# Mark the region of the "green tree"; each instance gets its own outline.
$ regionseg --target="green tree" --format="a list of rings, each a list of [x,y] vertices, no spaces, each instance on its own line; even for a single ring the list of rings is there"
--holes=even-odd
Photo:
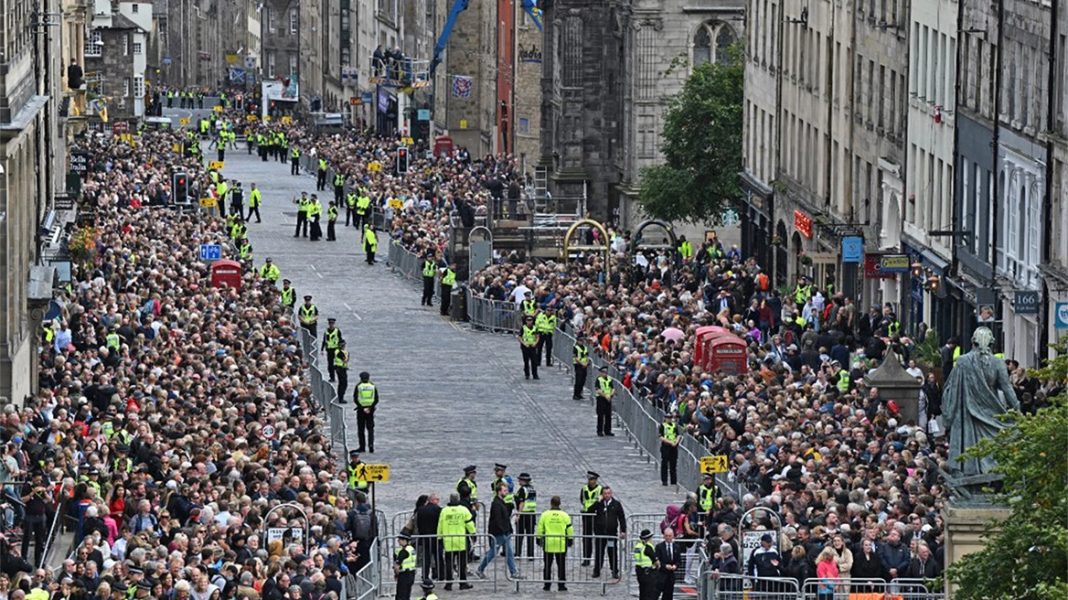
[[[992,456],[997,462],[996,470],[1004,477],[1002,489],[994,497],[1011,510],[1011,516],[997,524],[991,524],[984,537],[985,548],[951,565],[948,572],[950,579],[960,587],[954,597],[964,600],[1003,598],[1038,600],[1068,598],[1068,456],[1068,395],[1062,393],[1034,415],[1014,413],[1006,417],[1015,423],[993,438],[984,440],[968,451],[971,456]],[[1058,356],[1047,362],[1045,368],[1031,372],[1037,378],[1068,382],[1068,343],[1058,342]]]
[[[661,148],[665,159],[665,164],[643,169],[639,201],[645,213],[662,220],[695,222],[718,219],[726,207],[740,196],[737,173],[742,169],[742,145],[744,64],[742,54],[737,48],[732,48],[726,64],[708,63],[696,67],[681,91],[673,100],[666,114]]]

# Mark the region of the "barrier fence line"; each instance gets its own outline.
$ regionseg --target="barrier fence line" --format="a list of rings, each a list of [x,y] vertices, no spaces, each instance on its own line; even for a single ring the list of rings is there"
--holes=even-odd
[[[312,337],[308,329],[300,328],[301,336],[301,344],[305,361],[308,365],[309,383],[316,406],[325,412],[328,424],[331,447],[341,465],[347,460],[350,447],[343,405],[339,404],[335,388],[324,375],[319,364],[322,359],[318,351],[316,339]]]
[[[787,577],[755,577],[746,575],[717,573],[706,567],[702,572],[698,597],[702,600],[928,600],[944,600],[945,592],[928,590],[925,580],[904,578],[887,581],[880,579],[840,578],[808,578],[800,585],[796,579]]]
[[[476,296],[468,287],[466,290],[468,318],[473,327],[486,330],[495,333],[518,333],[520,324],[518,305],[514,302],[493,300]]]
[[[481,579],[476,574],[477,564],[471,556],[484,556],[489,550],[492,536],[477,532],[472,535],[453,534],[441,536],[435,535],[412,535],[409,541],[417,550],[416,590],[422,578],[429,577],[434,581],[439,590],[445,585],[469,584],[479,588],[488,588],[497,593],[499,583],[497,569],[505,560],[498,555],[485,571],[486,579]],[[378,537],[378,551],[383,560],[379,560],[378,595],[391,597],[396,594],[396,580],[391,570],[386,578],[382,576],[382,569],[388,569],[399,546],[397,534]],[[450,551],[454,544],[458,550]]]

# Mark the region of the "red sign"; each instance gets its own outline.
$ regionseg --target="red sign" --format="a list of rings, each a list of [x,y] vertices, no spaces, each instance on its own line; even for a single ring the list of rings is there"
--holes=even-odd
[[[811,239],[812,237],[812,232],[813,222],[811,218],[800,210],[795,210],[794,214],[795,224],[795,229],[805,237]]]
[[[864,255],[864,278],[869,279],[893,279],[897,278],[897,272],[884,268],[883,261],[884,254],[874,253],[868,253]]]
[[[353,106],[362,106],[363,102],[361,98],[356,96],[352,96],[354,97],[350,97],[350,105]]]
[[[124,121],[117,121],[112,124],[113,134],[125,134],[128,130],[128,123]]]

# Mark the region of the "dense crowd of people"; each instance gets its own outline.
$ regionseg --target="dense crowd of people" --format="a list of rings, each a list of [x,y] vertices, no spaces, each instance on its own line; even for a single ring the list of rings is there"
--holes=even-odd
[[[41,391],[19,410],[8,405],[3,416],[3,481],[7,497],[21,500],[13,520],[21,526],[22,545],[0,537],[0,569],[10,597],[47,593],[54,598],[162,598],[298,600],[341,597],[344,575],[366,562],[367,549],[352,537],[354,517],[370,511],[364,494],[349,494],[324,430],[323,416],[311,396],[291,310],[283,308],[275,285],[248,272],[240,289],[210,286],[208,266],[195,255],[198,244],[224,241],[222,220],[151,206],[151,200],[166,196],[172,166],[206,178],[198,161],[180,157],[171,148],[182,140],[179,132],[160,131],[143,133],[133,144],[90,132],[78,145],[92,156],[80,205],[90,241],[75,254],[71,283],[57,299],[58,315],[42,331],[38,373]],[[76,551],[57,574],[38,568],[49,516],[58,512],[74,531]],[[260,536],[269,529],[286,532],[266,544]],[[270,510],[289,502],[302,509]],[[26,549],[32,540],[35,553],[31,561]]]

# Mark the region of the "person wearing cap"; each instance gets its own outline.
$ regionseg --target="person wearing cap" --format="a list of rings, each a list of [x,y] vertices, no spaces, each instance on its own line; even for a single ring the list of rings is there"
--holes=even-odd
[[[283,285],[280,291],[280,299],[281,305],[291,312],[295,304],[296,296],[296,292],[289,279],[283,279]]]
[[[650,542],[653,536],[649,529],[643,529],[640,534],[639,539],[635,544],[633,554],[636,578],[639,586],[639,600],[656,600],[656,577],[654,569],[656,562],[655,546]]]
[[[368,482],[366,479],[365,468],[360,459],[360,450],[353,450],[349,452],[350,460],[346,467],[347,481],[350,495],[355,495],[356,492],[366,492],[368,489]]]
[[[338,203],[337,201],[331,201],[328,206],[327,213],[328,217],[327,228],[327,241],[336,241],[336,224],[339,216]]]
[[[518,477],[519,486],[514,496],[515,503],[519,514],[516,531],[517,536],[516,551],[517,558],[523,558],[524,541],[527,549],[526,554],[530,559],[534,559],[534,538],[536,523],[537,493],[531,482],[531,477],[529,473],[523,472]]]
[[[340,329],[336,327],[336,319],[332,317],[328,319],[328,325],[324,332],[324,336],[321,343],[321,351],[325,351],[327,360],[329,381],[335,382],[334,365],[334,356],[340,343],[343,338]]]
[[[669,474],[671,485],[677,485],[678,446],[682,439],[677,421],[677,414],[673,411],[666,414],[664,420],[660,425],[658,433],[660,444],[660,474],[663,487],[669,485]]]
[[[296,200],[298,206],[296,228],[295,233],[293,237],[308,237],[308,216],[311,209],[311,201],[307,196],[307,192],[302,192],[300,198]]]
[[[764,533],[760,539],[760,547],[754,549],[751,554],[747,562],[748,571],[747,575],[755,577],[779,577],[781,574],[781,558],[777,550],[773,547],[774,539],[770,533]]]
[[[560,509],[561,505],[561,500],[559,496],[553,496],[550,500],[550,509],[543,512],[538,520],[537,531],[537,544],[542,547],[544,553],[543,586],[544,591],[550,591],[552,579],[552,566],[555,561],[559,580],[558,591],[566,591],[566,583],[565,562],[567,550],[573,543],[573,528],[570,515]]]
[[[398,536],[398,548],[394,551],[393,568],[397,583],[395,599],[400,600],[410,600],[412,588],[414,584],[417,567],[417,556],[414,546],[410,545],[411,535],[402,531]]]
[[[423,289],[421,301],[421,306],[432,306],[432,301],[434,290],[434,281],[438,266],[433,251],[427,251],[423,261],[422,272]]]
[[[714,473],[703,473],[703,483],[697,488],[696,493],[701,511],[705,516],[709,515],[715,506],[715,501],[719,494],[718,488],[715,484],[715,477]]]
[[[298,309],[300,323],[301,327],[309,332],[313,339],[318,337],[317,334],[318,308],[312,303],[312,295],[304,295],[304,304]]]
[[[473,588],[467,582],[466,575],[468,558],[469,538],[475,534],[475,516],[461,502],[460,494],[453,493],[447,506],[442,509],[438,523],[437,536],[443,546],[445,562],[445,581],[451,580],[455,573],[459,580],[461,590]],[[452,583],[446,583],[445,590],[451,591]]]
[[[506,474],[507,466],[497,462],[494,467],[494,473],[495,477],[491,485],[491,489],[496,490],[499,485],[504,484],[507,488],[507,492],[504,498],[505,503],[515,509],[515,503],[513,493],[515,489],[515,482],[511,475]]]
[[[255,214],[257,219],[256,222],[260,224],[261,218],[259,208],[262,202],[262,192],[257,188],[257,184],[254,182],[250,184],[250,191],[248,201],[248,220],[250,221],[253,214]]]
[[[558,319],[556,314],[549,311],[538,311],[535,320],[535,325],[538,335],[538,343],[536,348],[539,366],[544,356],[544,364],[547,366],[552,366],[553,334],[557,327]]]
[[[573,349],[573,363],[574,377],[573,400],[583,400],[583,391],[586,384],[588,373],[588,367],[590,362],[589,353],[589,349],[579,335],[576,339]]]
[[[360,381],[357,385],[354,392],[354,400],[356,404],[359,452],[365,451],[374,453],[374,416],[379,400],[377,388],[369,379],[369,373],[364,371],[359,374]]]
[[[451,294],[456,282],[457,273],[456,272],[457,265],[453,262],[440,269],[440,314],[443,316],[449,316],[451,305]]]
[[[424,594],[417,600],[438,600],[438,596],[435,594],[433,592],[435,585],[433,581],[429,579],[424,579],[421,584],[421,588]]]
[[[588,471],[587,476],[588,480],[586,485],[580,488],[580,504],[582,508],[582,536],[583,540],[582,549],[583,566],[588,566],[593,552],[592,534],[593,530],[594,505],[601,496],[604,487],[598,483],[599,473]]]
[[[532,295],[532,293],[529,289],[524,292],[524,298],[520,303],[520,309],[521,313],[524,317],[528,316],[535,317],[537,313],[537,304]]]
[[[363,248],[366,255],[366,263],[369,265],[375,265],[375,255],[377,250],[378,242],[374,229],[369,221],[363,224],[362,238]]]
[[[347,390],[348,382],[347,374],[349,359],[349,354],[346,348],[346,343],[344,339],[340,339],[331,362],[337,382],[337,400],[339,404],[348,404],[344,394]]]
[[[601,366],[599,370],[600,374],[596,381],[596,398],[597,436],[614,436],[611,430],[612,426],[611,416],[612,414],[612,402],[615,392],[613,379],[608,376],[608,370],[606,366]]]
[[[538,357],[537,350],[540,336],[535,323],[535,317],[532,315],[525,315],[520,330],[519,339],[523,361],[525,379],[530,379],[532,374],[535,380],[539,379],[538,372]]]

